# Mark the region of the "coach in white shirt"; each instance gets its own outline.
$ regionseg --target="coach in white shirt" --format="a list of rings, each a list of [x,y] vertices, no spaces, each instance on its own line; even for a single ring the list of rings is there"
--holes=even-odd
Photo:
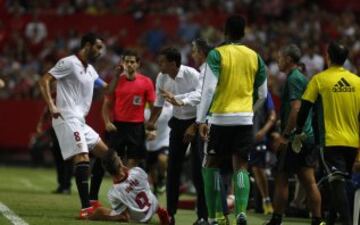
[[[198,138],[194,138],[193,134],[196,129],[195,123],[196,113],[196,106],[200,101],[200,95],[201,91],[197,90],[200,86],[199,73],[193,68],[181,65],[181,56],[178,50],[174,48],[166,48],[159,53],[159,65],[161,72],[158,76],[156,82],[156,100],[149,120],[147,126],[147,130],[154,130],[156,122],[160,114],[165,101],[169,94],[173,93],[176,99],[180,102],[182,106],[178,106],[174,105],[173,110],[173,115],[169,122],[171,130],[170,135],[168,168],[167,181],[167,209],[171,218],[170,224],[175,224],[174,215],[176,214],[179,192],[181,169],[187,148],[191,143],[191,154],[193,170],[193,181],[196,189],[197,197],[197,214],[199,222],[207,220],[207,211],[204,196],[203,182],[201,172],[201,163],[199,151],[199,145]]]
[[[88,180],[90,172],[89,165],[89,149],[96,156],[105,159],[109,158],[113,154],[99,137],[99,134],[86,124],[85,117],[88,114],[92,101],[94,85],[99,86],[113,91],[115,84],[113,83],[109,85],[100,79],[98,74],[92,65],[87,62],[93,61],[99,57],[104,45],[101,39],[91,32],[82,37],[81,44],[81,48],[77,54],[60,59],[52,69],[42,77],[39,84],[42,95],[48,106],[53,119],[52,124],[58,138],[63,158],[67,160],[71,159],[75,165],[75,177],[82,207],[79,218],[84,220],[92,213],[94,209],[91,205],[98,205],[96,201],[90,203],[89,196],[89,189]],[[50,88],[51,82],[56,80],[56,105],[51,96],[51,92]],[[92,179],[91,185],[94,184],[100,186],[101,180],[96,180]]]

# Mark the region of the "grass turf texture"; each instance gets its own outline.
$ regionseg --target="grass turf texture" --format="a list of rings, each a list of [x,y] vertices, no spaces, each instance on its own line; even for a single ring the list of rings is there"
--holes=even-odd
[[[84,224],[91,225],[114,224],[114,222],[82,221],[74,219],[79,214],[80,203],[76,189],[74,180],[72,181],[73,185],[71,195],[62,195],[50,194],[56,187],[56,182],[55,171],[52,169],[43,169],[8,167],[0,166],[0,201],[12,210],[16,214],[30,225],[77,225]],[[176,224],[181,225],[192,225],[196,218],[195,210],[179,210],[176,216]],[[103,204],[108,207],[106,196],[108,190],[111,186],[111,179],[107,176],[103,182],[101,188],[100,199]],[[262,225],[267,217],[258,214],[248,213],[248,225]],[[309,220],[286,218],[283,225],[299,225],[310,224]],[[12,223],[0,213],[0,225],[11,225]],[[158,224],[158,219],[155,215],[149,224]],[[165,195],[161,195],[160,201],[163,206],[165,205]]]

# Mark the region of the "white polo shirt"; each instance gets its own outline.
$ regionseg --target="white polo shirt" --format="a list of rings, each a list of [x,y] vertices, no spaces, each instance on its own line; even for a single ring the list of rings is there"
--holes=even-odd
[[[78,57],[76,55],[72,55],[67,57],[60,59],[57,63],[49,72],[57,81],[57,86],[56,105],[61,114],[65,118],[77,118],[83,120],[88,113],[92,102],[94,85],[95,81],[99,76],[93,66],[89,64],[85,67]]]
[[[153,106],[159,107],[163,107],[165,100],[161,95],[159,90],[162,89],[168,91],[174,94],[176,98],[183,101],[185,105],[180,107],[174,106],[173,109],[173,116],[178,119],[184,120],[196,118],[196,105],[200,103],[201,95],[201,90],[200,80],[200,76],[199,72],[195,69],[190,67],[181,65],[178,73],[174,80],[169,75],[161,73],[157,76],[156,83],[156,100]]]

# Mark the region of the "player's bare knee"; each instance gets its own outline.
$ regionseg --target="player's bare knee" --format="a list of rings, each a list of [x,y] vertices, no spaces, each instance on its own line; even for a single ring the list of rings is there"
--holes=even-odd
[[[233,160],[232,160],[234,171],[243,170],[247,170],[248,168],[248,164],[247,160],[244,159],[244,158],[237,154],[236,154],[234,155],[233,156]]]
[[[308,190],[312,190],[314,184],[315,186],[316,184],[315,176],[314,171],[314,169],[310,168],[303,168],[298,174],[298,176],[301,182],[303,183],[305,189],[306,188]]]
[[[94,147],[92,151],[93,154],[98,157],[103,158],[107,153],[109,149],[107,145],[100,139],[96,145]]]
[[[73,158],[73,163],[76,164],[80,162],[89,162],[90,160],[89,161],[89,157],[88,153],[82,153],[75,155]]]

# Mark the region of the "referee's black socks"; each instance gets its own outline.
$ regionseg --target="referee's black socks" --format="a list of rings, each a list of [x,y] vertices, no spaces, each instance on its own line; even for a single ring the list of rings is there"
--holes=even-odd
[[[88,178],[89,180],[90,167],[89,162],[83,161],[84,162],[79,162],[75,164],[75,174],[74,172],[77,187],[79,194],[81,202],[82,208],[88,208],[90,207],[89,196],[89,187]]]

